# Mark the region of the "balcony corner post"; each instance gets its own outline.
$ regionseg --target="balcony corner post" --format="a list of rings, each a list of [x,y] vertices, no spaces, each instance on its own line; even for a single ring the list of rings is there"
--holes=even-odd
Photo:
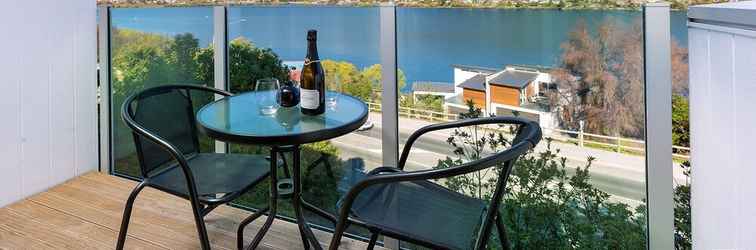
[[[674,249],[673,180],[671,106],[671,62],[670,5],[666,3],[648,3],[643,6],[644,55],[646,142],[646,170],[647,220],[647,249]]]
[[[384,166],[397,166],[399,157],[398,108],[398,76],[396,28],[396,6],[393,0],[391,0],[387,3],[380,4],[380,53],[382,72],[382,97],[381,104],[382,136],[382,157]],[[388,249],[399,249],[399,241],[384,236],[384,247]]]

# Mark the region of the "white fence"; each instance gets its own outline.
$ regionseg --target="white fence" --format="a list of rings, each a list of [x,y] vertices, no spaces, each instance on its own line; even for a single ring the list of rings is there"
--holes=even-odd
[[[558,141],[574,143],[581,147],[587,146],[600,148],[618,152],[644,154],[645,150],[645,142],[641,140],[588,133],[583,131],[574,131],[543,127],[544,132],[551,138]],[[399,115],[403,117],[427,120],[433,122],[438,122],[453,121],[458,119],[458,114],[405,107],[399,107]],[[690,157],[690,147],[673,146],[673,156],[687,161]],[[369,110],[375,112],[381,112],[381,104],[367,102]]]

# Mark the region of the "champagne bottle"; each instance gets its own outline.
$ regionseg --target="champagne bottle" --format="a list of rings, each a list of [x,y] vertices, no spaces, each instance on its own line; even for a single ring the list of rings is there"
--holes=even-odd
[[[300,102],[301,112],[306,115],[318,115],[324,113],[325,109],[325,74],[319,59],[316,42],[317,38],[317,32],[314,30],[309,30],[307,34],[308,50],[301,73],[300,88]]]

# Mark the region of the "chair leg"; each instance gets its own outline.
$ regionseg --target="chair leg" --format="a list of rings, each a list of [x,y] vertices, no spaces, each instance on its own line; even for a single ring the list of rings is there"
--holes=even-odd
[[[192,205],[193,213],[198,234],[200,240],[201,246],[203,250],[210,250],[210,244],[209,240],[202,210],[202,205],[199,203],[198,198],[189,199]]]
[[[377,233],[372,233],[371,236],[368,247],[366,248],[369,250],[373,250],[377,242],[377,241],[379,234]]]
[[[125,206],[118,238],[117,243],[116,249],[119,250],[123,249],[126,237],[133,206],[133,204],[137,196],[140,192],[146,185],[146,182],[141,182],[134,188],[126,202]]]
[[[506,229],[500,212],[495,216],[497,217],[496,222],[497,229],[499,237],[500,242],[502,249],[510,249],[511,246],[506,233]]]

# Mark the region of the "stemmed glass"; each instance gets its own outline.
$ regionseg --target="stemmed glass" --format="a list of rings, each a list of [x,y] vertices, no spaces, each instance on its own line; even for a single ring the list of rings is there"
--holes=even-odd
[[[256,93],[258,97],[258,106],[261,114],[266,115],[271,115],[275,114],[278,109],[277,96],[278,91],[279,87],[279,81],[274,78],[265,78],[257,80],[255,88]]]
[[[329,92],[325,92],[327,93],[326,98],[326,106],[330,109],[334,111],[337,105],[339,96],[342,94],[342,83],[338,75],[336,74],[332,74],[331,80],[329,84],[327,84],[331,91]]]

